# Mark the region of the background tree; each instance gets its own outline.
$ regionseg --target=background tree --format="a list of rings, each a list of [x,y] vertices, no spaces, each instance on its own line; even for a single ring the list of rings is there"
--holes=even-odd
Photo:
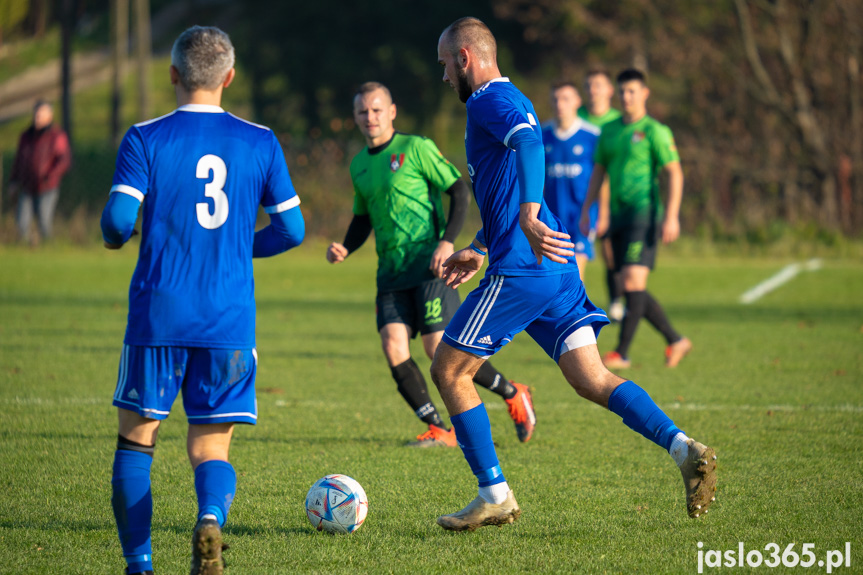
[[[860,124],[859,49],[863,19],[863,6],[852,0],[740,0],[684,4],[670,0],[624,0],[614,3],[589,0],[497,0],[496,15],[522,23],[526,40],[538,44],[560,70],[583,71],[586,61],[603,60],[614,70],[633,65],[649,70],[654,96],[649,104],[651,113],[672,126],[686,166],[689,220],[715,224],[712,228],[734,229],[736,223],[748,227],[762,226],[780,218],[793,224],[803,216],[829,228],[858,229],[863,223],[861,181],[862,169]],[[843,190],[840,195],[836,175],[843,173]]]

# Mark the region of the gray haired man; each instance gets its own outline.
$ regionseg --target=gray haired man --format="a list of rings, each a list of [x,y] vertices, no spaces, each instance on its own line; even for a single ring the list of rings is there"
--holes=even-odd
[[[236,472],[227,457],[236,423],[256,424],[255,376],[258,358],[255,346],[255,310],[252,258],[273,256],[301,243],[305,227],[280,144],[270,129],[232,116],[220,107],[222,92],[234,80],[234,51],[227,34],[216,28],[192,27],[181,34],[173,48],[170,75],[179,107],[174,112],[129,128],[120,147],[110,196],[101,220],[105,247],[118,250],[132,236],[139,209],[145,196],[138,263],[131,281],[128,322],[113,403],[118,409],[119,425],[112,480],[112,504],[128,574],[154,572],[150,533],[153,508],[149,477],[158,430],[180,392],[188,422],[187,453],[194,472],[198,508],[197,522],[192,539],[191,575],[219,575],[223,572],[221,527],[225,525],[237,488]],[[270,216],[270,225],[255,233],[259,206]]]

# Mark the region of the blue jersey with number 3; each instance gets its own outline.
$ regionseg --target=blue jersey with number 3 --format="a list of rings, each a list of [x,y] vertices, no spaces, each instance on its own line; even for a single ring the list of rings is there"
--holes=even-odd
[[[545,257],[539,266],[519,223],[519,187],[515,156],[518,152],[509,147],[511,138],[521,130],[533,130],[538,141],[542,141],[541,131],[532,103],[505,78],[497,78],[477,89],[468,100],[465,145],[469,172],[483,225],[483,237],[488,248],[489,260],[487,275],[551,275],[578,271],[571,255],[568,264],[558,264]],[[564,227],[542,199],[538,218],[554,231],[565,231]]]
[[[299,202],[288,173],[283,153],[272,130],[240,119],[215,106],[186,105],[163,117],[133,126],[124,136],[118,155],[111,193],[126,193],[144,202],[139,260],[130,284],[128,325],[124,342],[129,345],[249,349],[255,346],[255,311],[252,250],[259,205],[271,214],[294,208]]]

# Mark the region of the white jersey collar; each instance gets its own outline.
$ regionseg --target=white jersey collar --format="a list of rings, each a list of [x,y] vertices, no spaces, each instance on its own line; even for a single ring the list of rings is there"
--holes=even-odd
[[[487,87],[493,83],[500,82],[504,82],[509,83],[510,81],[508,77],[499,77],[491,80],[487,82],[478,88],[475,92],[480,92],[484,91]]]
[[[179,107],[177,111],[189,112],[208,113],[224,113],[224,109],[218,106],[202,104],[187,104]]]
[[[553,132],[556,138],[561,141],[565,141],[570,139],[583,126],[584,122],[581,118],[577,117],[573,123],[570,128],[565,131],[561,131],[555,120],[554,124],[554,128]]]

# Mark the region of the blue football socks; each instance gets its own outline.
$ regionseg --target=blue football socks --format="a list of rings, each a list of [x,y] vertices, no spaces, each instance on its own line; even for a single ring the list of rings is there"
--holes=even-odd
[[[621,417],[627,426],[668,451],[677,433],[684,433],[673,422],[655,403],[643,389],[631,381],[626,381],[618,386],[610,395],[608,403],[609,410]]]
[[[198,502],[198,521],[205,515],[210,514],[215,516],[220,526],[224,526],[232,502],[236,491],[236,473],[230,462],[218,460],[211,460],[199,464],[195,470],[195,486]]]
[[[481,403],[477,406],[460,414],[451,417],[451,421],[456,434],[457,439],[471,470],[477,478],[481,492],[488,487],[506,482],[499,464],[492,438],[490,424],[485,406]],[[489,501],[497,504],[501,501]]]
[[[112,503],[123,554],[128,566],[128,572],[134,573],[152,570],[151,528],[152,512],[152,495],[150,485],[150,470],[153,459],[151,454],[120,448],[115,453],[112,481]]]

